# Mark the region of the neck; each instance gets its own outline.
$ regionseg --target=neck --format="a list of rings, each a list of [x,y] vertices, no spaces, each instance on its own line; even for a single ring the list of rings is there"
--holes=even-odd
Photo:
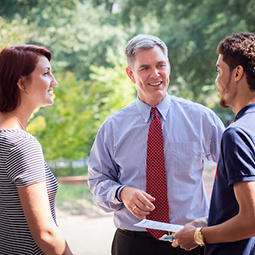
[[[26,128],[25,125],[23,125],[21,121],[20,121],[18,117],[17,117],[13,114],[9,112],[7,114],[9,115],[17,121],[21,129],[25,130],[26,132]]]
[[[240,101],[235,105],[232,106],[232,109],[235,114],[236,114],[244,107],[249,104],[255,103],[255,96],[253,99],[251,98],[248,100]]]

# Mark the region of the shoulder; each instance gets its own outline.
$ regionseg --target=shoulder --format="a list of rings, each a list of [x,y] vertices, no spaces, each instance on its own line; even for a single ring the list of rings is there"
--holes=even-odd
[[[246,129],[237,125],[235,124],[237,123],[233,123],[224,131],[222,139],[223,144],[223,148],[230,150],[237,147],[238,148],[243,148],[247,147],[254,148],[251,150],[255,150],[255,134]]]
[[[253,133],[248,132],[250,131],[244,127],[240,126],[236,123],[234,122],[228,126],[224,132],[223,137],[226,140],[233,140],[239,138],[246,137],[244,136],[253,137],[255,136],[251,134]]]
[[[2,140],[10,143],[12,142],[13,143],[23,140],[31,141],[37,143],[39,143],[37,139],[32,135],[31,134],[26,132],[27,131],[19,130],[15,130],[3,129],[5,130],[0,130],[0,136]]]
[[[171,104],[175,105],[173,106],[178,106],[186,109],[190,111],[195,111],[208,112],[215,113],[212,110],[205,106],[201,104],[185,99],[174,96],[171,96]]]
[[[185,112],[186,115],[197,116],[208,119],[212,119],[214,121],[220,121],[217,115],[209,108],[199,103],[193,102],[192,101],[177,97],[173,96],[171,96],[171,106],[174,112],[175,111],[181,111]]]
[[[1,130],[0,135],[1,144],[13,152],[15,152],[20,153],[25,151],[29,148],[33,151],[37,152],[42,150],[41,146],[37,139],[32,135],[22,130]]]
[[[234,126],[231,126],[227,127],[223,134],[223,138],[222,136],[223,141],[228,141],[232,140],[232,142],[237,135],[238,137],[238,133],[243,131],[240,130],[242,129],[237,128],[239,127]]]

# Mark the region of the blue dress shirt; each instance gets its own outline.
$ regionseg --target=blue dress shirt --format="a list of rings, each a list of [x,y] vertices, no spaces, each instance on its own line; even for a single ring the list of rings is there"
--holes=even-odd
[[[224,130],[223,124],[213,111],[199,104],[175,97],[167,94],[163,100],[156,106],[160,114],[164,140],[166,173],[167,179],[170,221],[176,224],[185,224],[200,217],[208,215],[208,203],[202,179],[202,175],[205,157],[211,161],[216,162],[219,154],[221,137]],[[126,186],[134,187],[146,191],[146,163],[147,141],[148,132],[151,119],[150,113],[151,107],[143,102],[139,98],[127,106],[108,117],[102,125],[99,130],[92,148],[89,160],[89,186],[93,194],[93,199],[96,204],[106,212],[114,212],[114,222],[116,227],[136,231],[146,231],[145,229],[133,226],[133,225],[141,220],[134,216],[116,196],[116,191]]]

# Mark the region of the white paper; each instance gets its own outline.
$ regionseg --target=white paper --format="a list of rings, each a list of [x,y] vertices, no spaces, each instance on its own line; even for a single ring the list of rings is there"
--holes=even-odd
[[[183,228],[185,226],[180,225],[167,223],[154,221],[146,219],[143,220],[136,224],[133,225],[135,226],[145,228],[147,228],[161,230],[173,232],[177,232]]]

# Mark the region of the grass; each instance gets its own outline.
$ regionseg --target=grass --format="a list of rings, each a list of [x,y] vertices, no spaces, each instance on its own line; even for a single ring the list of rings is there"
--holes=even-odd
[[[94,204],[92,198],[92,194],[89,189],[87,185],[87,184],[82,185],[64,184],[59,184],[59,188],[56,199],[56,207],[61,211],[74,215],[80,215],[97,216],[101,214],[101,212],[99,208]]]

